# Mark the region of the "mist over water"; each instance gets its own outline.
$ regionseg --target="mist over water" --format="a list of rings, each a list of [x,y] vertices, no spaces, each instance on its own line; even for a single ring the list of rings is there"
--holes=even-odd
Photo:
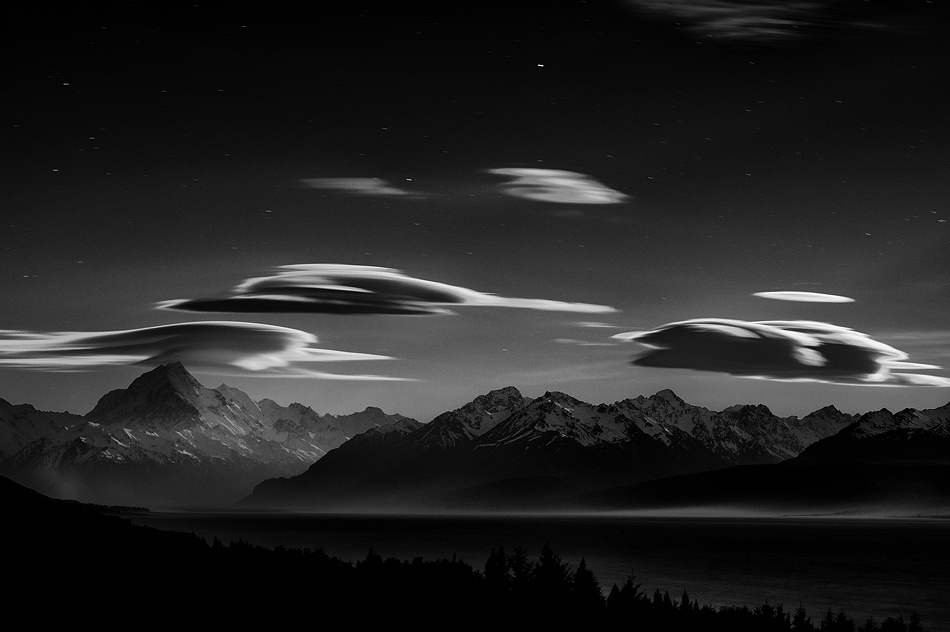
[[[384,557],[438,559],[456,556],[481,571],[492,548],[503,546],[509,554],[517,545],[525,548],[533,561],[547,542],[575,569],[583,557],[606,591],[633,574],[649,596],[657,589],[679,600],[685,590],[692,599],[712,606],[782,604],[789,613],[802,603],[816,625],[826,610],[843,610],[860,625],[869,615],[879,621],[918,610],[926,630],[943,630],[950,620],[948,557],[950,546],[950,521],[937,519],[779,518],[770,517],[553,515],[475,515],[457,516],[302,514],[190,514],[170,513],[136,517],[135,522],[160,528],[192,532],[210,540],[215,537],[226,543],[241,540],[262,546],[319,549],[349,562],[364,559],[370,547]]]

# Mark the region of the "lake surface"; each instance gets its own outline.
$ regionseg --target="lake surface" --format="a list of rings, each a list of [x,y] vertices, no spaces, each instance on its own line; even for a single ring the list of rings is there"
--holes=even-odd
[[[365,558],[370,546],[383,557],[436,559],[457,556],[480,571],[493,547],[504,546],[509,553],[516,545],[525,548],[533,562],[547,542],[575,569],[583,557],[606,591],[632,574],[650,596],[656,588],[679,601],[684,591],[703,606],[781,604],[791,613],[802,603],[816,625],[827,609],[843,610],[860,625],[871,615],[880,623],[887,617],[918,610],[926,630],[950,630],[950,520],[929,519],[759,518],[624,516],[483,516],[419,516],[308,514],[160,513],[134,517],[133,522],[169,530],[193,532],[209,540],[217,536],[224,544],[239,540],[270,547],[323,549],[327,554],[352,562]]]

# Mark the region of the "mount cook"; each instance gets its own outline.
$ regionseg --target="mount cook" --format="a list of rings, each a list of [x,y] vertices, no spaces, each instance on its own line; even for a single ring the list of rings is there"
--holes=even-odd
[[[373,406],[347,416],[321,415],[298,402],[285,407],[269,399],[254,402],[245,392],[223,385],[215,389],[205,388],[178,362],[154,368],[133,381],[128,388],[115,390],[103,396],[86,416],[36,410],[28,404],[14,405],[0,398],[0,473],[48,495],[101,504],[162,506],[185,505],[219,505],[235,501],[267,477],[297,475],[329,451],[363,431],[406,419],[400,415],[388,415]]]

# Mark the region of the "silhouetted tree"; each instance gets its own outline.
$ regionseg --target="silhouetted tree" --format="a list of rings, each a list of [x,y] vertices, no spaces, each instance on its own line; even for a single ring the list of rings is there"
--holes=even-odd
[[[908,632],[923,632],[923,628],[921,622],[919,613],[916,610],[911,613],[907,628]]]
[[[573,604],[578,608],[595,612],[603,609],[606,604],[599,581],[587,567],[586,560],[582,558],[577,570],[574,574],[572,588]]]
[[[534,578],[534,565],[529,562],[526,550],[520,546],[516,546],[508,557],[508,564],[511,576],[511,588],[512,592],[516,597],[525,598],[530,591]]]
[[[815,628],[812,624],[809,616],[808,618],[806,609],[801,603],[796,610],[793,620],[792,618],[792,632],[813,632]]]
[[[822,632],[856,632],[855,624],[853,620],[847,617],[846,613],[842,610],[836,615],[829,609],[826,613],[821,622],[819,629]]]
[[[835,624],[835,619],[833,611],[829,608],[826,612],[821,621],[819,626],[819,630],[823,632],[834,632]]]
[[[511,577],[509,573],[510,567],[509,559],[505,552],[503,547],[499,547],[497,551],[492,547],[490,555],[485,564],[484,576],[489,591],[496,594],[501,593],[507,593],[511,588]]]
[[[615,583],[607,600],[607,606],[614,620],[627,622],[631,617],[641,618],[649,609],[649,601],[641,589],[642,584],[636,583],[634,575],[628,575],[622,586],[618,588]]]
[[[849,618],[842,609],[836,616],[835,621],[835,632],[855,632],[855,625],[854,620]]]
[[[542,548],[535,570],[534,579],[536,594],[541,601],[548,604],[563,604],[570,594],[574,578],[567,563],[562,562],[560,556],[549,544],[545,544]]]
[[[899,614],[897,618],[891,617],[887,617],[881,626],[881,632],[907,632],[907,627],[904,621],[902,614]]]
[[[606,603],[607,607],[611,609],[619,608],[621,600],[621,591],[615,582],[612,587],[607,596]]]

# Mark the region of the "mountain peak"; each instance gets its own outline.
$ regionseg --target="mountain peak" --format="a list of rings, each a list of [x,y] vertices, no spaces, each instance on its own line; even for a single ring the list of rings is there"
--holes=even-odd
[[[431,448],[442,449],[480,437],[496,426],[510,417],[513,412],[524,407],[530,401],[523,396],[517,388],[510,386],[496,389],[477,397],[460,408],[440,414],[431,421],[413,440],[416,445]]]
[[[763,404],[735,404],[724,409],[723,412],[743,413],[748,414],[756,413],[768,415],[772,415],[772,413],[768,407]]]
[[[487,398],[503,399],[513,397],[520,398],[523,396],[515,386],[508,386],[502,388],[489,391],[485,396]]]
[[[130,384],[128,391],[150,391],[166,383],[176,390],[190,395],[202,388],[201,384],[189,373],[181,362],[174,362],[165,365],[161,365],[142,375]]]
[[[139,411],[149,409],[156,418],[165,415],[171,417],[184,412],[190,413],[195,411],[194,401],[205,389],[185,368],[179,361],[159,366],[139,376],[125,389],[117,389],[103,396],[92,410],[84,417],[94,421],[119,421],[130,415],[131,411]]]
[[[526,402],[526,398],[522,395],[518,389],[512,386],[502,388],[490,391],[484,395],[480,395],[460,409],[484,409],[490,412],[500,408],[498,407],[509,409],[513,405],[522,405]]]
[[[557,391],[546,391],[537,401],[549,401],[557,403],[574,405],[583,403],[575,398],[563,392]]]
[[[654,394],[653,398],[666,401],[672,403],[686,403],[682,399],[675,394],[672,390],[667,388],[668,389],[663,389]]]

